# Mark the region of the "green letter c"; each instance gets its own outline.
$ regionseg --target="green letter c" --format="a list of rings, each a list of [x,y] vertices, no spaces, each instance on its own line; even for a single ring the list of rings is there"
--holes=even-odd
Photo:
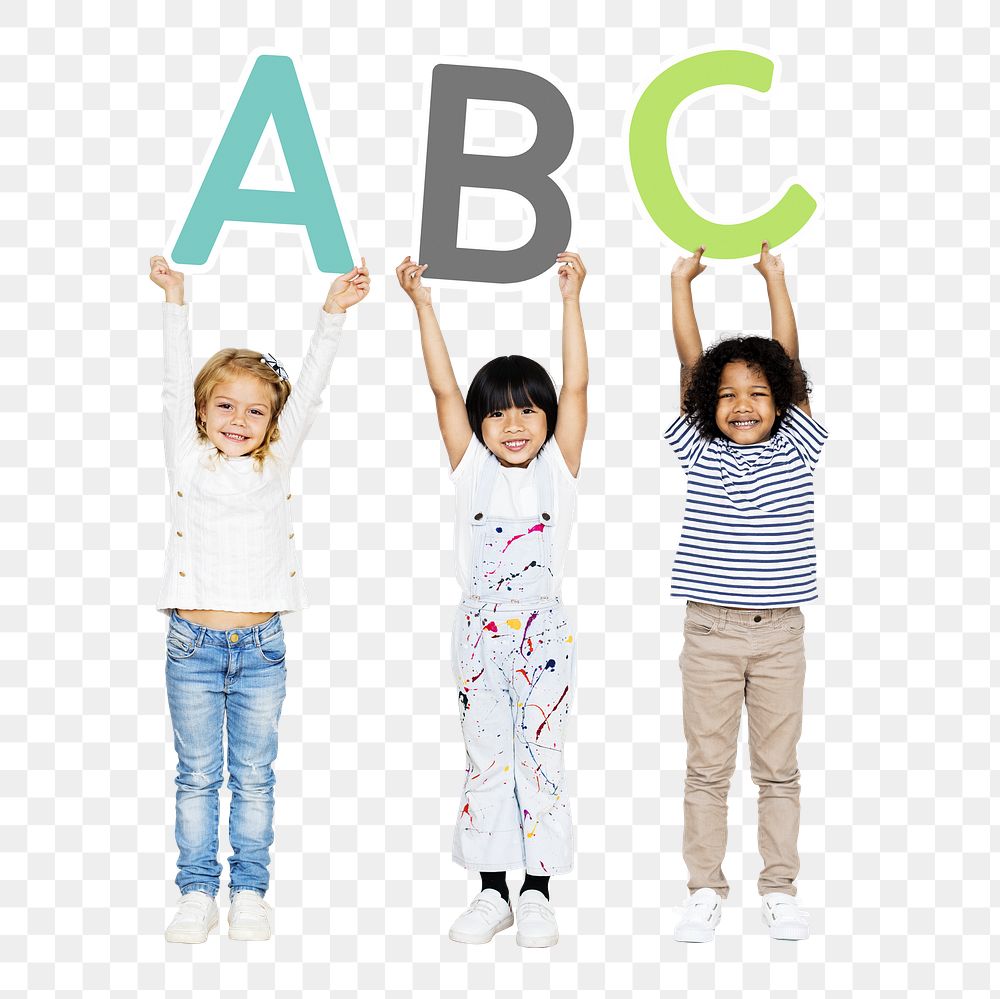
[[[792,184],[777,205],[756,218],[733,224],[716,223],[699,215],[683,197],[671,169],[666,137],[672,115],[688,97],[706,88],[733,84],[766,93],[770,89],[774,65],[770,59],[755,52],[739,50],[718,50],[700,53],[674,63],[653,80],[637,101],[630,126],[629,153],[636,189],[652,220],[670,240],[692,252],[704,244],[707,256],[729,259],[749,257],[758,253],[764,239],[773,247],[790,238],[806,224],[818,205],[799,184]]]

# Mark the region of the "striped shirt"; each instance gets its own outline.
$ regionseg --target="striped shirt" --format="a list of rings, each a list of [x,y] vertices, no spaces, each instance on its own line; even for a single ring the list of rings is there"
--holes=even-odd
[[[759,444],[739,445],[724,437],[704,439],[682,413],[664,434],[687,474],[687,492],[681,536],[673,566],[671,596],[731,607],[769,608],[795,605],[817,599],[813,474],[828,431],[797,407],[791,406],[773,437]]]

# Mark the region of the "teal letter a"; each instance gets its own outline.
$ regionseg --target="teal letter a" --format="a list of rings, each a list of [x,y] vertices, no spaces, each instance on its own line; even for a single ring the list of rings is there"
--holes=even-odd
[[[268,224],[281,227],[305,225],[319,271],[338,274],[353,267],[351,253],[292,59],[281,55],[259,55],[255,61],[170,255],[176,264],[204,265],[213,253],[223,225],[228,222]],[[273,119],[294,191],[249,190],[239,188],[269,119]]]

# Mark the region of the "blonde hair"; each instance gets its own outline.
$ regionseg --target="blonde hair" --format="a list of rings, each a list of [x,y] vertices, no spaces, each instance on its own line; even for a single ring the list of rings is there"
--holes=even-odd
[[[270,445],[280,439],[278,418],[291,392],[291,384],[280,376],[262,360],[259,352],[238,348],[226,348],[213,355],[200,370],[194,382],[195,420],[199,438],[208,441],[205,424],[200,415],[201,411],[206,408],[214,390],[222,382],[248,375],[255,377],[269,386],[273,402],[270,420],[260,445],[250,454],[259,472],[263,466],[264,459],[268,456]]]

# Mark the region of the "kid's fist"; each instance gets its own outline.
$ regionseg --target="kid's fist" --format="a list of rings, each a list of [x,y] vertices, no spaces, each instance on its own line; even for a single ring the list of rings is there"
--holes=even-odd
[[[761,255],[759,260],[753,264],[754,268],[767,280],[784,277],[784,265],[780,254],[776,255],[772,255],[769,250],[769,245],[767,241],[763,241],[761,249]]]
[[[150,280],[164,291],[184,286],[184,273],[170,269],[165,258],[161,256],[152,256],[150,260]]]
[[[370,291],[370,274],[366,264],[366,259],[362,255],[360,267],[356,266],[350,271],[336,278],[331,284],[324,307],[330,313],[343,312],[362,301]]]
[[[678,257],[673,266],[670,275],[672,280],[682,280],[687,282],[691,281],[705,270],[707,265],[701,262],[705,249],[704,244],[690,257]]]
[[[582,260],[578,254],[569,252],[558,253],[556,258],[560,265],[558,272],[558,276],[560,292],[564,300],[579,300],[580,289],[587,272]]]
[[[422,285],[421,278],[429,264],[418,264],[413,262],[408,254],[395,270],[397,278],[401,287],[410,298],[415,306],[432,305],[431,293],[429,289]]]

